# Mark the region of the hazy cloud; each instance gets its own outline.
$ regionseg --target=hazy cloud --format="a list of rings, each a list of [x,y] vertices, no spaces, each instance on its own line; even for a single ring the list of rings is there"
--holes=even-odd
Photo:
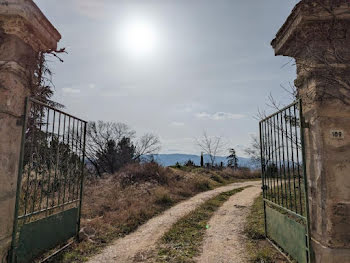
[[[239,114],[230,113],[224,112],[217,112],[212,114],[210,113],[204,112],[200,112],[195,115],[197,118],[202,119],[220,120],[240,119],[241,119],[245,117],[245,115]]]
[[[172,126],[180,127],[185,125],[185,123],[181,122],[173,122],[169,125]]]
[[[80,89],[78,89],[66,87],[67,88],[63,88],[62,90],[64,94],[79,94],[81,92]]]
[[[105,12],[105,8],[106,4],[107,1],[103,0],[95,1],[97,0],[75,0],[75,5],[78,12],[80,14],[84,16],[87,16],[88,18],[97,19],[103,18]]]

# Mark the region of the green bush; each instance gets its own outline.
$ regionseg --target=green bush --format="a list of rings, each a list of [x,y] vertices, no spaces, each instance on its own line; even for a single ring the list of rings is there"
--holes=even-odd
[[[202,180],[195,183],[195,188],[200,192],[206,191],[212,189],[212,187],[209,181],[207,180]]]

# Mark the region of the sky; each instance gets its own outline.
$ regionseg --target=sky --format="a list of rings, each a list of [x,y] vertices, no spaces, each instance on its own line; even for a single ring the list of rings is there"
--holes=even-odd
[[[61,55],[65,63],[52,59],[50,66],[54,73],[53,80],[55,87],[55,100],[65,105],[65,111],[89,121],[103,120],[126,123],[135,130],[139,136],[148,132],[156,133],[160,138],[162,145],[161,153],[178,153],[199,154],[200,150],[194,141],[206,131],[209,136],[221,136],[225,143],[225,148],[235,148],[239,156],[245,156],[243,149],[249,145],[251,136],[258,133],[258,122],[255,117],[259,109],[268,109],[266,105],[270,93],[285,105],[292,99],[280,86],[288,86],[296,77],[296,70],[290,58],[282,57],[275,57],[270,43],[298,0],[94,0],[33,0],[62,35],[59,47],[65,47],[68,53]]]

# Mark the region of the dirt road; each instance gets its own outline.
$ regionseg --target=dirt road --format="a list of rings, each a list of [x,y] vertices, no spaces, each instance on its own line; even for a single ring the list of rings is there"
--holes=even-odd
[[[234,189],[251,185],[256,186],[252,189],[259,189],[261,182],[256,181],[254,182],[235,183],[227,186],[217,188],[213,190],[201,193],[169,209],[160,215],[151,219],[145,224],[140,227],[133,233],[123,238],[117,240],[111,245],[106,248],[99,254],[90,259],[88,262],[93,263],[101,262],[105,263],[114,262],[126,263],[133,262],[147,262],[154,252],[157,242],[167,230],[169,230],[172,225],[184,216],[195,209],[209,199],[221,193]]]
[[[249,212],[249,208],[253,203],[254,199],[258,196],[261,191],[260,186],[255,186],[246,189],[241,192],[234,195],[226,202],[219,209],[209,221],[209,229],[207,230],[203,245],[201,256],[196,259],[196,262],[201,263],[243,263],[247,262],[247,256],[244,241],[244,236],[242,232],[244,227],[245,218]]]

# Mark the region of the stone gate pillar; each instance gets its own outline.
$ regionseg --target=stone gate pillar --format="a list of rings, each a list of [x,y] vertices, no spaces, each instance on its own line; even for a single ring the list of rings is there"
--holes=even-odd
[[[61,37],[57,30],[53,27],[35,4],[30,0],[0,0],[0,262],[5,262],[7,253],[11,242],[11,238],[14,216],[14,210],[19,157],[20,153],[21,131],[22,131],[21,120],[24,110],[25,97],[30,94],[30,88],[37,56],[39,51],[45,51],[57,48],[57,43]]]
[[[307,172],[309,188],[309,200],[312,246],[314,252],[315,262],[350,262],[350,2],[346,0],[324,0],[320,1],[302,0],[294,9],[272,42],[276,54],[295,58],[297,69],[297,78],[295,82],[299,95],[302,99],[305,120],[309,127],[305,129],[305,143]]]

